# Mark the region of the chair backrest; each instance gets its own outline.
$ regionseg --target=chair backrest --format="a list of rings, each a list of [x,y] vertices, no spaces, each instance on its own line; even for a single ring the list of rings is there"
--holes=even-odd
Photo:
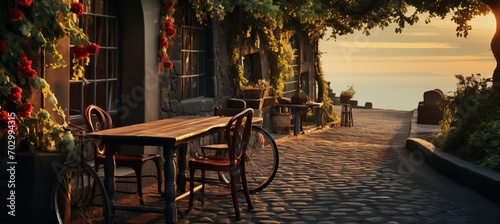
[[[226,127],[225,134],[226,141],[228,145],[229,151],[229,156],[231,165],[233,165],[237,162],[245,163],[245,156],[246,150],[249,140],[251,133],[253,110],[252,108],[247,108],[234,116],[228,123]]]
[[[85,110],[84,115],[83,115],[87,125],[90,132],[92,132],[109,129],[112,128],[112,120],[110,116],[106,111],[99,107],[95,105],[89,105]],[[97,140],[94,145],[95,149],[95,156],[103,155],[105,151],[105,145],[103,144],[98,140]]]
[[[92,132],[109,129],[112,128],[112,120],[110,116],[106,111],[99,107],[95,105],[89,105],[85,110],[84,114],[84,118],[86,122],[90,132]],[[94,115],[96,118],[95,120],[93,117]]]
[[[245,109],[243,108],[222,108],[221,106],[217,106],[214,111],[214,115],[217,116],[234,116],[243,111]],[[219,132],[217,136],[217,142],[219,143],[223,143],[223,131],[221,132]]]

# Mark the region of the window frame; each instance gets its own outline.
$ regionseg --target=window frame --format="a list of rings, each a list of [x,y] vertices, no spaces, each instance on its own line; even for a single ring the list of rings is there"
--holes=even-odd
[[[80,80],[75,80],[69,79],[69,86],[70,90],[69,94],[70,102],[69,101],[70,114],[69,118],[71,122],[80,123],[83,117],[82,115],[87,105],[94,104],[100,106],[109,113],[113,115],[118,114],[118,102],[120,74],[119,69],[119,46],[120,42],[119,37],[119,15],[117,2],[113,0],[85,0],[81,2],[85,8],[85,13],[79,18],[78,25],[87,32],[91,43],[97,43],[100,47],[99,52],[95,55],[90,56],[90,62],[84,74],[85,78]],[[104,3],[104,7],[100,9],[96,9],[95,4]],[[103,22],[103,27],[99,27],[99,22]],[[86,99],[86,95],[90,95],[90,99]],[[81,66],[85,61],[79,61]],[[87,28],[85,23],[90,21]],[[105,97],[101,100],[97,98]],[[73,73],[71,68],[70,74]],[[101,10],[101,12],[96,11]]]
[[[206,42],[206,36],[208,33],[205,26],[201,25],[198,21],[192,8],[193,7],[184,7],[183,19],[181,27],[181,39],[182,43],[181,52],[181,60],[182,68],[178,84],[179,96],[180,100],[185,100],[205,96],[207,91],[205,87],[206,82],[205,79],[208,78],[206,64],[208,42]]]

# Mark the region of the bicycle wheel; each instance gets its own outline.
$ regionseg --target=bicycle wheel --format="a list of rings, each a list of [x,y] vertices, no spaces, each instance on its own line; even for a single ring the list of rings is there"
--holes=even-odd
[[[256,126],[252,126],[252,131],[248,146],[247,145],[246,170],[247,181],[250,193],[254,193],[260,191],[269,185],[275,176],[278,169],[279,161],[279,154],[277,145],[271,135],[266,131],[260,127]],[[228,183],[230,181],[228,172],[219,172],[219,177],[223,182]]]
[[[96,172],[89,166],[85,164],[69,164],[60,171],[54,183],[53,190],[53,205],[58,219],[58,223],[62,224],[97,223],[110,223],[110,207],[106,192],[103,184]]]

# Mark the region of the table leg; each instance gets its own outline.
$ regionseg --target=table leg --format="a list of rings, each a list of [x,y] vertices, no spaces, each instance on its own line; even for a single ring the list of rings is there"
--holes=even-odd
[[[185,192],[186,190],[186,176],[187,160],[186,162],[187,154],[187,144],[181,144],[179,148],[177,156],[177,166],[178,170],[177,177],[177,189],[181,194]]]
[[[114,155],[116,151],[115,150],[117,146],[111,143],[106,143],[105,159],[104,164],[104,172],[105,176],[104,181],[105,189],[109,200],[111,211],[111,212],[110,216],[113,217],[115,212],[114,208],[114,204],[115,182],[115,174],[116,170],[115,161]]]
[[[301,119],[301,110],[297,109],[294,109],[294,135],[298,135],[300,133]]]
[[[164,170],[165,190],[164,188],[165,202],[165,223],[177,223],[177,211],[175,203],[176,194],[175,191],[175,176],[174,161],[175,147],[168,144],[163,144],[163,154],[165,159]]]

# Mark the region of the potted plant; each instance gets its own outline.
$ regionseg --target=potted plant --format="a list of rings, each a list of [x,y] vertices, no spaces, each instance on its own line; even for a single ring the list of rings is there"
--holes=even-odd
[[[291,98],[291,102],[295,104],[302,104],[307,102],[308,100],[309,102],[309,97],[303,90],[299,90],[298,93],[294,94]]]
[[[254,84],[250,84],[244,87],[243,90],[243,98],[250,99],[260,99],[270,95],[271,93],[271,87],[270,82],[264,79],[260,79]]]
[[[349,86],[348,85],[348,89],[341,91],[340,96],[340,103],[349,103],[351,99],[352,99],[356,92],[353,87],[353,85]]]

